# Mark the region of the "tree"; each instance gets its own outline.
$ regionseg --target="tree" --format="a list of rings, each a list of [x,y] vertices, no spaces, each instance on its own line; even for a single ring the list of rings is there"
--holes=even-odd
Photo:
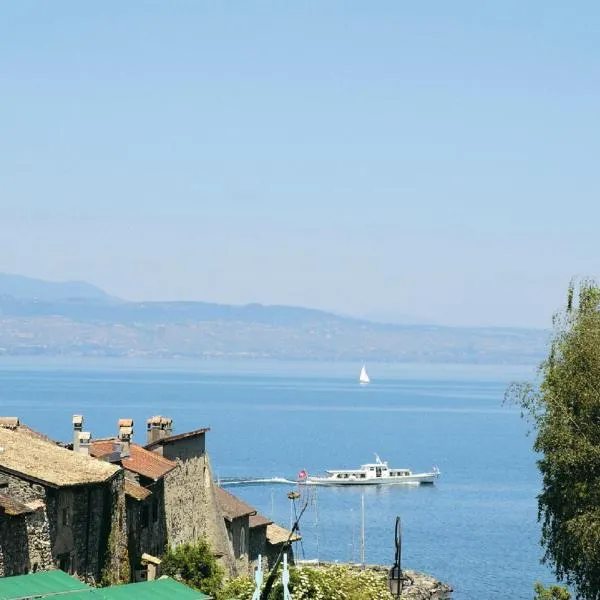
[[[162,558],[161,569],[163,573],[181,581],[194,588],[213,597],[217,597],[222,586],[224,573],[212,553],[210,545],[206,539],[202,538],[196,543],[186,543],[173,548],[169,548]]]
[[[533,600],[571,600],[571,595],[566,589],[559,586],[551,586],[546,588],[540,583],[536,583],[534,589],[536,594]]]
[[[536,433],[534,448],[541,456],[537,463],[542,476],[542,490],[538,497],[538,518],[542,525],[541,543],[544,548],[544,561],[552,567],[558,580],[573,586],[578,597],[588,600],[600,600],[600,291],[592,280],[569,286],[566,309],[554,317],[554,333],[548,357],[540,366],[541,383],[537,387],[527,384],[513,384],[506,393],[508,398],[519,403],[531,420]]]

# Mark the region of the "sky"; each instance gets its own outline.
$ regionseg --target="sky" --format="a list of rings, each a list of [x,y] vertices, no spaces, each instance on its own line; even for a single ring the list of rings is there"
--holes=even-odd
[[[250,302],[307,306],[355,315],[397,317],[451,325],[549,326],[552,313],[562,305],[571,277],[600,275],[600,151],[600,4],[591,1],[417,2],[346,0],[287,2],[248,0],[89,2],[11,0],[0,3],[0,271],[54,280],[86,280],[125,300],[200,300],[240,304]]]

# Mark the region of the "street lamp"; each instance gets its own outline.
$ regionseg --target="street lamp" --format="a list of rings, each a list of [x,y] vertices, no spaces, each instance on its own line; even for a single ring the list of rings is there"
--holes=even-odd
[[[396,548],[395,561],[388,574],[388,588],[391,594],[396,598],[400,598],[403,588],[405,582],[411,582],[411,579],[403,574],[401,566],[401,548],[402,544],[401,533],[401,520],[399,515],[396,520],[395,533],[395,546]]]

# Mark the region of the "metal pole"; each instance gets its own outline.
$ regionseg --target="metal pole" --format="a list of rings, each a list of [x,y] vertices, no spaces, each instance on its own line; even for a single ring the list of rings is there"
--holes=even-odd
[[[361,496],[361,563],[364,569],[365,561],[365,508],[364,491]]]

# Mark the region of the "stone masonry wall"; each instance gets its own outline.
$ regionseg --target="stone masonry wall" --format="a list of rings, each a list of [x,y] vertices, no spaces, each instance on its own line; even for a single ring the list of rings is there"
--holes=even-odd
[[[230,547],[235,559],[236,572],[240,575],[249,573],[249,556],[248,552],[249,546],[249,520],[247,516],[235,519],[226,525],[228,533]]]
[[[142,569],[141,557],[144,552],[160,558],[166,547],[167,543],[167,535],[164,496],[164,481],[157,481],[152,488],[152,496],[142,501],[138,501],[132,498],[127,498],[127,518],[129,558],[132,571],[132,579],[137,581],[136,572]],[[144,526],[143,512],[147,510],[147,525]]]
[[[5,576],[21,574],[39,570],[48,570],[54,567],[54,563],[46,503],[46,490],[43,486],[20,479],[11,475],[2,474],[1,479],[6,486],[3,491],[20,502],[30,505],[35,511],[31,514],[16,516],[3,515],[0,519],[0,575]]]
[[[43,486],[15,476],[3,474],[2,481],[7,485],[4,491],[12,497],[35,508],[33,514],[17,517],[3,516],[0,526],[0,572],[7,574],[25,573],[36,570],[47,570],[61,565],[72,574],[91,584],[99,584],[105,560],[110,564],[117,574],[123,573],[128,581],[128,565],[125,571],[115,565],[120,564],[118,557],[127,556],[122,472],[106,484],[70,487],[57,489]]]
[[[174,546],[187,542],[195,541],[204,536],[209,540],[215,554],[223,556],[220,561],[230,575],[236,573],[234,560],[229,543],[224,521],[218,505],[214,489],[213,479],[208,456],[204,454],[183,460],[171,454],[168,458],[177,462],[178,467],[165,476],[165,499],[167,530],[169,543]]]
[[[128,583],[131,579],[130,564],[128,550],[126,511],[126,504],[124,488],[124,472],[120,471],[108,484],[103,486],[104,503],[103,508],[103,516],[100,522],[102,533],[99,539],[100,545],[99,555],[101,559],[101,584],[106,585],[117,585],[121,583]]]
[[[266,525],[262,526],[254,527],[250,530],[249,555],[250,570],[257,566],[258,560],[258,556],[261,555],[262,557],[263,566],[265,570],[269,567],[266,563],[267,559],[266,552],[267,539],[266,538]]]

